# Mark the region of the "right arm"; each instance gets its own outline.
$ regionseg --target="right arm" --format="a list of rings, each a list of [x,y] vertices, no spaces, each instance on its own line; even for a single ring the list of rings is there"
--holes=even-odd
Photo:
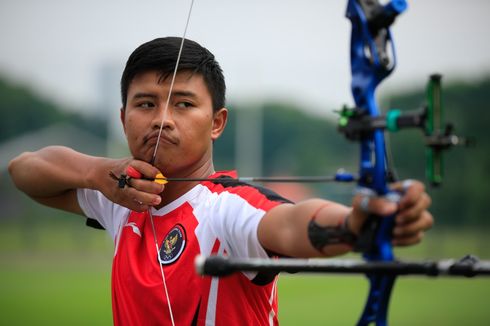
[[[117,175],[122,174],[130,164],[147,176],[155,176],[159,171],[148,163],[129,159],[113,159],[91,156],[80,153],[66,147],[56,146],[50,146],[35,152],[26,152],[13,159],[9,164],[9,172],[17,188],[25,193],[33,199],[44,205],[82,215],[83,212],[78,203],[76,190],[80,188],[86,188],[100,191],[110,200],[120,205],[139,211],[144,211],[153,203],[157,195],[163,191],[163,187],[151,181],[138,183],[139,189],[133,187],[117,188],[117,182],[109,176],[109,171],[113,171]],[[137,201],[143,202],[142,206]]]

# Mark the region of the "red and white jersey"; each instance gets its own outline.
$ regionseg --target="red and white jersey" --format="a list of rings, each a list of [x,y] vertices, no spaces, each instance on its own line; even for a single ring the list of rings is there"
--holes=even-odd
[[[157,210],[153,208],[152,213],[157,236],[158,255],[148,212],[138,213],[113,203],[96,190],[78,189],[78,201],[86,216],[95,219],[110,233],[115,243],[115,251],[112,274],[112,293],[114,325],[167,325],[172,323],[159,265],[163,266],[170,304],[176,325],[277,325],[277,276],[252,273],[238,273],[222,278],[203,277],[195,273],[194,260],[197,255],[217,254],[243,258],[268,258],[268,254],[260,244],[257,237],[258,223],[268,210],[287,201],[273,193],[261,188],[231,181],[229,177],[236,177],[235,172],[220,172],[210,176],[217,181],[202,182],[173,202]]]

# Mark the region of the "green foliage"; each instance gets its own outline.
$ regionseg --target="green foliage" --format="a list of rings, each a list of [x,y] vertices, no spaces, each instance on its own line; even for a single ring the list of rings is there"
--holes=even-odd
[[[355,166],[352,162],[356,157],[357,148],[347,141],[336,132],[336,123],[321,117],[309,115],[297,107],[283,103],[268,102],[259,108],[247,108],[236,105],[231,106],[229,121],[224,135],[217,142],[215,148],[215,159],[219,165],[234,166],[229,154],[234,152],[236,127],[238,116],[236,112],[240,110],[261,110],[263,115],[263,140],[262,145],[263,167],[265,175],[277,174],[306,175],[329,175],[334,173],[338,168],[346,165]],[[254,132],[252,128],[249,132]]]
[[[53,108],[52,104],[47,101],[41,99],[26,88],[8,83],[6,80],[0,79],[0,109],[2,113],[2,118],[0,121],[0,140],[7,139],[24,131],[31,130],[35,130],[43,126],[48,125],[54,121],[63,117],[62,113]]]
[[[271,103],[264,106],[264,150],[265,172],[270,173],[277,171],[286,170],[293,174],[303,174],[318,175],[333,174],[337,168],[354,159],[353,151],[344,150],[349,144],[337,133],[335,124],[324,118],[311,116],[291,106],[287,106]]]
[[[0,142],[24,133],[34,131],[58,122],[68,122],[81,128],[89,131],[98,136],[105,137],[106,133],[105,121],[98,117],[88,117],[74,113],[70,113],[51,101],[43,98],[28,88],[24,86],[14,84],[5,79],[0,76],[0,112],[2,112],[2,119],[0,119]]]

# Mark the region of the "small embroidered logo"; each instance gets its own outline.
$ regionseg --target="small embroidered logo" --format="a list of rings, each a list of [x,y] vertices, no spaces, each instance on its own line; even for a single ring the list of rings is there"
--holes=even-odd
[[[142,237],[141,232],[139,228],[136,224],[135,222],[132,222],[125,224],[124,227],[129,226],[131,227],[133,232],[139,236]]]
[[[185,230],[181,224],[177,224],[171,229],[165,237],[162,243],[159,254],[159,262],[162,264],[167,265],[171,264],[177,260],[181,255],[185,247],[186,241],[186,237]]]

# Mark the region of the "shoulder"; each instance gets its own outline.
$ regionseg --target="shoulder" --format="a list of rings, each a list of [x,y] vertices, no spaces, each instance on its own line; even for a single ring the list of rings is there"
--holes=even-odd
[[[120,225],[130,212],[128,208],[115,204],[107,198],[99,191],[90,189],[77,189],[77,197],[80,207],[87,218],[90,218],[86,225],[94,227],[106,229],[111,235],[114,238]]]
[[[213,180],[201,183],[211,192],[219,196],[221,195],[226,196],[233,197],[237,200],[248,204],[258,209],[268,210],[280,204],[287,203],[291,203],[291,201],[281,196],[275,192],[267,188],[260,186],[247,183],[239,180],[234,172],[235,171],[226,171],[222,172],[218,172],[212,176]]]

